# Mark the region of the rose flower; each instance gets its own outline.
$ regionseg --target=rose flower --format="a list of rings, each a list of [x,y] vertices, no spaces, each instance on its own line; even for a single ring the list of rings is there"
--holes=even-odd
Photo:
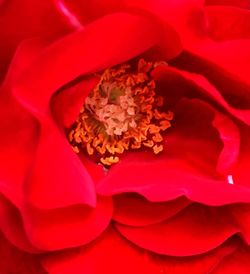
[[[198,273],[249,273],[250,204],[250,143],[249,16],[249,1],[154,0],[118,1],[107,0],[81,1],[34,1],[22,0],[18,4],[1,1],[2,24],[7,26],[2,30],[1,79],[0,169],[1,215],[0,273],[13,273],[89,274],[109,273]]]

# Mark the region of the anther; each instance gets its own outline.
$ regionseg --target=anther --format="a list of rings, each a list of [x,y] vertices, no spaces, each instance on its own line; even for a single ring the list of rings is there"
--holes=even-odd
[[[102,165],[108,167],[119,162],[119,156],[130,149],[135,150],[149,148],[156,154],[160,153],[163,149],[163,134],[166,129],[170,127],[170,121],[173,117],[173,113],[161,111],[164,104],[164,98],[157,95],[155,82],[152,78],[150,72],[161,63],[147,62],[141,58],[138,63],[136,71],[129,64],[124,64],[117,67],[105,70],[101,77],[99,82],[86,99],[80,111],[79,116],[69,132],[68,137],[74,151],[78,153],[82,150],[86,151],[88,155],[94,155]]]

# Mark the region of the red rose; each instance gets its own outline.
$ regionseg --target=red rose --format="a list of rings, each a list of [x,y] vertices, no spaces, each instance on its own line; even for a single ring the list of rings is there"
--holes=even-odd
[[[249,188],[250,137],[249,35],[247,1],[220,1],[221,6],[215,6],[213,1],[185,0],[151,1],[104,1],[96,0],[89,3],[82,1],[54,1],[34,2],[30,14],[27,10],[15,19],[16,6],[3,2],[0,10],[6,23],[21,24],[22,33],[16,32],[14,27],[2,31],[6,41],[1,57],[4,80],[1,87],[0,184],[1,195],[0,206],[1,212],[0,227],[3,235],[0,250],[3,260],[0,264],[0,273],[150,273],[248,273],[250,269],[249,258],[250,193]],[[53,14],[53,26],[48,26],[44,17]],[[33,12],[37,16],[27,23],[25,19]],[[96,149],[101,141],[105,150]],[[32,1],[20,1],[22,7]],[[118,161],[109,168],[110,162]],[[148,131],[142,134],[145,125]],[[8,73],[4,73],[8,63]],[[13,50],[19,44],[14,55]],[[141,149],[134,149],[137,144]]]

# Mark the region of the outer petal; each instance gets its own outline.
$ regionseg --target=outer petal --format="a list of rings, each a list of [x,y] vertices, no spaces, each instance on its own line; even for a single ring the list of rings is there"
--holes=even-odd
[[[244,185],[248,187],[250,186],[250,175],[248,170],[250,159],[250,140],[249,135],[250,137],[250,132],[249,128],[245,127],[242,127],[241,134],[241,148],[239,160],[233,171],[233,176],[235,179],[235,183]]]
[[[63,17],[59,15],[52,1],[46,0],[42,1],[36,0],[21,0],[16,1],[1,1],[0,10],[0,25],[2,26],[0,32],[0,81],[3,75],[18,44],[24,39],[35,37],[41,37],[53,40],[67,33],[72,30],[72,28]]]
[[[239,231],[237,227],[232,222],[232,217],[226,209],[222,208],[212,208],[199,205],[191,205],[172,218],[164,222],[157,224],[140,228],[138,227],[132,227],[120,225],[116,225],[119,231],[128,239],[139,246],[148,250],[161,254],[176,256],[189,256],[204,253],[220,245],[230,237]]]
[[[43,116],[43,112],[47,112],[50,99],[53,94],[64,85],[84,74],[90,74],[125,61],[138,55],[155,45],[161,39],[161,31],[159,23],[153,21],[141,16],[132,15],[127,13],[117,13],[102,18],[90,24],[84,29],[66,37],[47,48],[33,63],[27,71],[19,79],[14,88],[16,95],[25,107],[35,114],[39,114]],[[127,47],[128,44],[133,45],[133,47]]]
[[[195,44],[206,35],[207,31],[207,23],[203,8],[203,0],[170,0],[166,1],[162,0],[149,0],[145,1],[143,0],[139,0],[135,1],[127,0],[126,3],[129,7],[136,7],[138,8],[154,14],[164,22],[171,25],[177,32],[180,36],[183,43],[185,47],[190,45]]]
[[[234,217],[235,221],[239,227],[241,231],[241,233],[244,239],[248,244],[249,246],[250,242],[250,208],[249,204],[237,204],[231,206],[232,213]]]
[[[240,243],[236,240],[227,242],[226,244],[217,249],[203,255],[183,258],[184,257],[177,257],[159,256],[155,254],[147,252],[136,247],[125,240],[111,228],[93,244],[87,247],[49,256],[43,260],[43,264],[46,270],[51,274],[78,273],[101,274],[105,273],[114,274],[119,273],[123,274],[127,273],[136,274],[155,274],[159,273],[180,274],[192,273],[195,274],[208,273],[226,256],[232,253]]]
[[[250,252],[249,247],[242,247],[237,249],[232,253],[225,257],[211,273],[212,274],[222,274],[226,273],[231,274],[231,273],[246,274],[250,272],[250,265],[249,260]]]
[[[30,174],[31,162],[33,154],[36,148],[36,144],[38,136],[37,123],[16,101],[10,93],[10,88],[13,82],[28,65],[34,57],[43,48],[34,41],[29,41],[21,46],[12,65],[6,81],[2,90],[3,101],[2,114],[9,117],[8,123],[2,124],[1,130],[3,131],[1,143],[3,147],[1,155],[4,159],[1,169],[1,192],[16,205],[20,212],[16,212],[4,202],[1,209],[8,218],[2,225],[5,235],[10,238],[13,242],[22,248],[27,249],[34,249],[29,243],[21,240],[22,236],[25,240],[26,233],[33,244],[42,248],[54,249],[64,247],[70,245],[77,245],[92,239],[104,229],[110,220],[112,209],[111,205],[109,201],[99,207],[97,211],[90,212],[90,208],[84,210],[89,212],[83,216],[83,209],[76,210],[72,208],[68,210],[68,216],[65,215],[61,216],[63,210],[58,210],[50,211],[51,207],[66,206],[70,204],[85,203],[87,199],[93,206],[93,199],[95,199],[95,194],[93,190],[94,198],[88,190],[95,187],[86,173],[84,177],[85,182],[80,181],[78,192],[72,185],[72,179],[74,182],[75,172],[71,178],[69,187],[67,191],[65,181],[66,177],[54,177],[54,183],[60,183],[60,188],[54,184],[44,185],[49,180],[43,180],[43,185],[35,184],[35,180],[29,181],[26,179],[31,179]],[[58,160],[48,165],[48,161],[51,157],[51,153],[45,158],[51,139],[51,135],[47,135],[47,139],[40,143],[40,147],[45,144],[44,150],[41,152],[44,158],[40,157],[38,161],[44,161],[40,167],[43,171],[40,177],[36,177],[40,180],[49,174],[51,180],[56,168],[51,172],[52,165],[60,163],[65,159],[66,154],[64,149],[58,149],[62,138],[55,126],[51,127],[52,122],[48,119],[46,126],[51,129],[50,133],[57,140],[52,147],[57,148],[59,152],[53,156],[57,157],[63,153],[63,157],[59,157]],[[68,242],[58,241],[51,245],[50,239],[57,233],[58,226],[60,228],[61,236],[60,240],[64,239]],[[35,212],[30,204],[27,204],[27,200],[32,201],[34,206],[34,204],[50,210],[33,213]],[[80,233],[75,233],[76,230],[83,226],[87,228],[86,223],[88,223],[88,228],[84,234],[85,240]],[[13,159],[17,160],[22,157],[13,174]],[[46,233],[47,225],[52,224],[51,218],[54,222],[54,229]],[[76,158],[70,149],[63,136],[64,143],[72,155]],[[98,218],[99,225],[92,229],[92,225],[95,223]],[[18,127],[9,128],[12,122],[14,124],[18,123]],[[74,220],[66,217],[72,216],[72,209],[75,213]],[[86,186],[86,178],[90,181],[90,185]],[[64,237],[67,233],[75,237]],[[79,160],[79,166],[82,172],[83,168]],[[69,168],[69,164],[64,169],[64,173]],[[22,220],[24,222],[25,232],[22,227]],[[35,219],[40,216],[40,223]],[[60,165],[60,175],[61,175],[62,165]],[[64,184],[63,189],[61,186],[62,180]],[[13,140],[13,136],[20,142]],[[20,234],[13,230],[20,231]],[[25,153],[21,152],[25,149]],[[37,173],[33,171],[33,175]]]
[[[226,5],[239,7],[249,9],[250,7],[250,1],[248,0],[206,0],[205,3],[207,5]]]
[[[185,52],[177,58],[171,63],[174,65],[187,71],[190,71],[197,74],[205,76],[207,80],[214,85],[221,95],[227,102],[231,106],[238,109],[250,109],[250,85],[246,82],[239,78],[235,74],[231,73],[225,67],[224,69],[209,60],[205,58],[202,58],[196,55]]]
[[[2,115],[10,117],[8,121],[1,125],[1,130],[3,131],[2,138],[3,153],[1,154],[4,159],[0,174],[6,185],[2,185],[2,191],[16,204],[22,200],[24,190],[25,195],[29,194],[31,189],[38,186],[27,183],[30,178],[31,161],[34,161],[34,154],[38,140],[39,132],[37,121],[32,118],[16,101],[11,94],[11,85],[18,75],[31,61],[37,53],[41,50],[42,46],[36,41],[29,41],[21,46],[14,61],[4,84],[2,92],[3,99]],[[69,195],[72,188],[72,179],[67,193],[68,203],[83,201],[83,197],[92,204],[95,203],[95,195],[94,190],[91,180],[89,184],[81,184],[79,190],[85,188],[85,194],[83,195],[83,191],[77,192],[75,190]],[[50,181],[45,180],[40,187],[38,198],[47,198],[41,202],[46,205],[46,201],[58,205],[60,197],[60,194],[55,197],[55,193],[62,193],[64,197],[63,202],[65,206],[67,202],[64,195],[66,188],[66,180],[63,188],[57,188],[53,194],[47,190],[54,186],[52,185],[47,186],[43,193],[41,190],[45,188],[45,183]],[[55,132],[54,136],[57,141],[54,149],[58,148],[62,142],[62,138],[53,126],[51,130]],[[39,167],[43,169],[43,177],[49,172],[44,168],[48,163],[47,158],[40,158],[40,161],[44,160],[44,164]],[[67,147],[66,142],[66,148],[55,154],[56,158],[60,152],[66,155]],[[50,136],[45,143],[48,145],[55,140]],[[17,166],[15,174],[12,172],[14,163],[13,158],[17,161],[15,164]],[[80,174],[85,173],[79,160],[79,162]],[[49,145],[42,152],[43,156],[48,152],[51,154],[48,150]],[[18,124],[18,127],[12,127],[12,132],[9,124]],[[69,154],[74,156],[70,149],[68,147]],[[54,166],[60,163],[56,160]],[[50,176],[56,173],[51,172]],[[55,181],[60,183],[60,179]],[[51,164],[48,169],[51,170]],[[92,196],[90,194],[92,187]],[[69,166],[65,171],[69,170]],[[38,199],[36,204],[40,202]],[[14,134],[13,130],[17,131]],[[37,178],[42,180],[42,177]],[[90,195],[85,195],[87,192]],[[87,175],[85,170],[86,179]],[[44,144],[42,142],[40,146]]]
[[[46,274],[45,270],[44,270],[39,261],[39,257],[19,250],[13,246],[1,235],[0,238],[0,254],[1,258],[0,263],[0,272],[3,274],[12,273],[25,274],[29,273],[30,274]]]
[[[190,51],[207,60],[208,61],[212,62],[232,74],[240,80],[246,82],[249,86],[250,82],[248,76],[250,55],[248,49],[250,45],[250,39],[238,39],[236,40],[231,40],[223,42],[218,43],[213,41],[207,41],[189,48]],[[237,54],[234,53],[237,52]]]
[[[249,4],[249,10],[244,10],[239,8],[220,6],[211,6],[206,8],[206,12],[208,16],[209,24],[209,33],[211,36],[211,38],[217,41],[221,41],[235,39],[250,39],[250,2]]]
[[[102,233],[109,224],[112,214],[112,201],[110,197],[105,198],[99,197],[95,208],[88,207],[81,204],[58,209],[38,210],[28,206],[22,211],[25,231],[28,236],[30,241],[33,245],[41,250],[55,250],[83,245],[90,242]]]
[[[45,258],[44,263],[45,269],[51,274],[65,274],[72,273],[76,274],[85,273],[93,274],[110,273],[108,274],[119,273],[123,274],[132,273],[141,273],[150,274],[155,273],[156,269],[143,250],[139,250],[135,248],[125,240],[113,229],[110,229],[105,233],[91,245],[74,250],[65,253],[52,255]]]
[[[32,245],[24,228],[23,220],[22,219],[19,209],[12,204],[6,199],[2,196],[0,196],[0,212],[1,216],[0,223],[0,227],[2,232],[9,241],[20,249],[24,250],[28,252],[39,252],[40,250],[36,247]]]
[[[143,198],[138,195],[126,194],[114,196],[114,209],[113,220],[123,224],[134,226],[143,226],[152,224],[160,222],[171,217],[176,214],[184,208],[188,206],[191,202],[183,197],[175,200],[163,203],[154,203],[150,202]]]
[[[250,109],[239,109],[235,107],[233,107],[223,98],[218,89],[217,89],[203,76],[199,74],[194,73],[190,73],[186,71],[168,67],[165,67],[165,70],[171,70],[175,73],[178,74],[186,80],[187,85],[191,82],[193,85],[193,89],[198,88],[199,91],[202,96],[202,94],[206,96],[207,96],[207,100],[209,99],[214,101],[214,103],[221,106],[222,107],[231,114],[237,118],[241,120],[247,124],[250,125]],[[248,104],[249,100],[248,96],[249,96],[246,92],[245,96]]]
[[[68,0],[64,0],[64,3],[69,6],[82,22],[90,21],[104,14],[107,14],[119,10],[131,11],[140,13],[142,12],[149,15],[154,15],[167,25],[170,25],[173,29],[177,31],[180,36],[183,43],[185,44],[194,43],[197,39],[199,40],[206,32],[206,19],[203,10],[203,0],[170,0],[166,1],[162,0],[135,0],[137,1],[127,0],[118,1],[110,0],[95,0],[87,3],[77,0],[73,2]]]

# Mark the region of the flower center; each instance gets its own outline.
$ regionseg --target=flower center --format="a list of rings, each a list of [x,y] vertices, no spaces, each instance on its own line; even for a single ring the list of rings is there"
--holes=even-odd
[[[173,113],[160,111],[164,104],[163,97],[156,95],[155,88],[155,82],[150,75],[151,70],[156,67],[159,63],[145,62],[142,58],[138,63],[135,72],[130,65],[124,64],[117,67],[105,70],[98,84],[86,99],[78,117],[75,123],[70,130],[68,137],[74,151],[77,153],[84,149],[90,155],[96,156],[99,162],[106,166],[110,166],[119,161],[119,155],[128,150],[137,150],[143,148],[150,148],[156,154],[160,153],[163,149],[163,138],[162,133],[171,126],[170,121],[173,117]]]

